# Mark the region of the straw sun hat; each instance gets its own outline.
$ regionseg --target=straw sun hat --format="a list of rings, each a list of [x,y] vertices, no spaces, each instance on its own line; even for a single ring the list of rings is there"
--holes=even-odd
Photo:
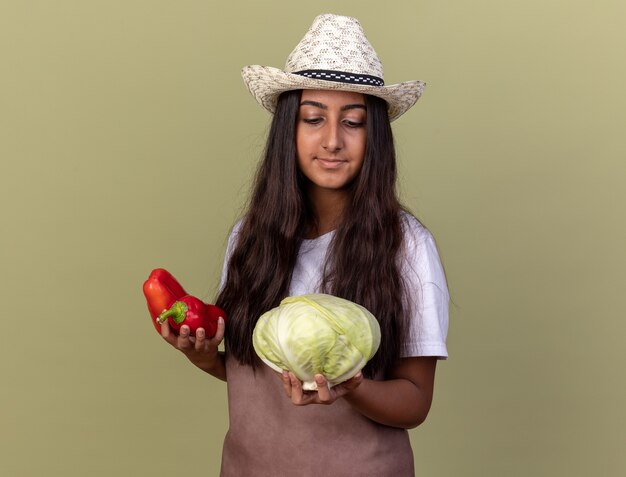
[[[253,65],[244,67],[242,71],[243,80],[250,92],[264,109],[274,113],[279,95],[287,90],[306,89],[339,90],[368,94],[382,98],[387,102],[390,121],[396,119],[414,105],[421,95],[426,83],[419,81],[411,81],[385,86],[382,65],[375,51],[367,39],[359,21],[354,18],[329,14],[324,14],[316,17],[312,25],[304,37],[288,57],[284,70],[267,66]]]

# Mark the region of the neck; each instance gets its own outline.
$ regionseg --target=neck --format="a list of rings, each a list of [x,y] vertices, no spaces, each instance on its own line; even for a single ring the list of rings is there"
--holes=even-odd
[[[317,224],[311,224],[309,230],[307,231],[306,238],[316,238],[335,229],[341,221],[342,214],[348,199],[348,192],[344,190],[332,190],[328,189],[310,188],[308,192],[310,202]]]

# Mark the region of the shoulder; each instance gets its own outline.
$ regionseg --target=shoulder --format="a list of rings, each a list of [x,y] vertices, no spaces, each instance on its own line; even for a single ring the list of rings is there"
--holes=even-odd
[[[230,231],[228,241],[229,239],[229,244],[235,243],[241,232],[245,218],[240,218],[235,221]]]
[[[407,212],[402,212],[401,217],[404,239],[402,258],[407,273],[417,275],[421,283],[433,283],[444,290],[446,289],[446,281],[445,274],[438,248],[433,235],[416,217]]]
[[[231,229],[231,236],[235,234],[235,236],[239,234],[243,226],[244,220],[245,222],[245,217],[241,217],[236,220]]]
[[[413,215],[405,210],[400,213],[400,220],[403,232],[404,239],[407,247],[409,249],[416,247],[420,247],[427,243],[434,243],[434,238],[430,231]]]
[[[243,218],[239,218],[234,224],[231,229],[228,237],[226,245],[225,262],[228,262],[234,251],[238,243],[244,220]]]

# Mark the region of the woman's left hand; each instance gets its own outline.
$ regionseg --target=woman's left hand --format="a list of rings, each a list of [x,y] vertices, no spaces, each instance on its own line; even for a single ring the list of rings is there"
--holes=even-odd
[[[283,387],[288,398],[290,398],[293,404],[300,406],[311,404],[331,404],[339,398],[351,392],[359,386],[363,380],[362,372],[360,372],[352,378],[330,388],[327,381],[323,375],[319,374],[315,375],[315,379],[318,389],[315,391],[306,391],[302,389],[302,382],[291,372],[283,371],[282,376]]]

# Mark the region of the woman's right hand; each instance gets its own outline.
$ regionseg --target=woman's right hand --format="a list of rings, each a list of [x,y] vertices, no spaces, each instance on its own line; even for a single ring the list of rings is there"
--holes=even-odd
[[[166,319],[161,325],[161,335],[169,344],[183,353],[194,365],[208,373],[225,381],[226,377],[224,358],[223,354],[219,352],[218,348],[224,338],[225,324],[224,318],[219,317],[216,334],[211,338],[207,338],[204,328],[197,328],[195,336],[190,336],[190,330],[188,326],[184,325],[180,328],[178,336],[172,331]]]

